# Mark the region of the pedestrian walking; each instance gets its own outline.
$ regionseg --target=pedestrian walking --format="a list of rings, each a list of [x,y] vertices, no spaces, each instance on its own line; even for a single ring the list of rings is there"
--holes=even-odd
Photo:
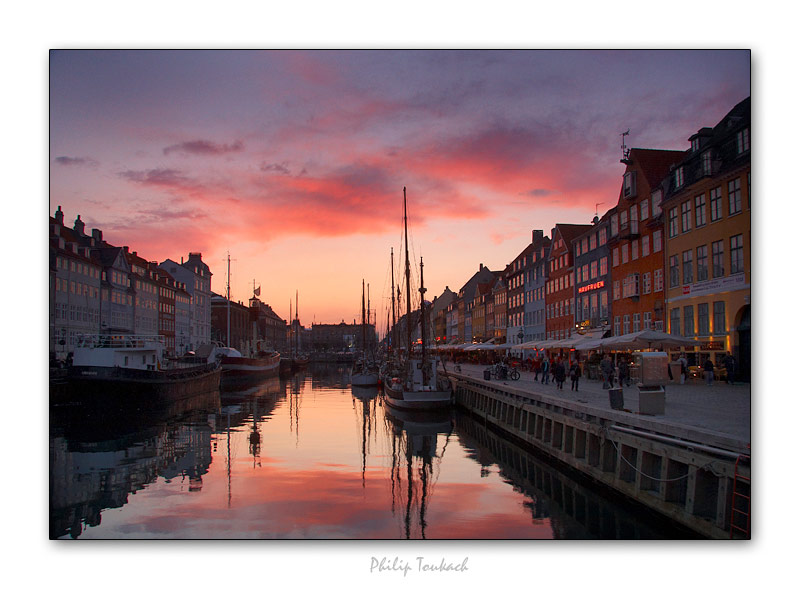
[[[626,386],[630,386],[630,372],[628,362],[623,360],[624,361],[620,362],[618,371],[620,384]]]
[[[688,370],[688,362],[685,356],[685,354],[681,354],[679,359],[680,367],[680,383],[684,385]]]
[[[607,353],[603,358],[600,363],[600,368],[602,376],[603,382],[603,389],[609,389],[613,384],[613,366],[609,357]]]
[[[579,365],[577,361],[573,361],[572,365],[570,367],[571,390],[578,391],[579,381],[581,374],[581,370]]]
[[[563,389],[563,384],[566,378],[566,374],[565,361],[559,361],[555,363],[555,381],[559,390]]]
[[[736,363],[734,357],[728,353],[724,359],[724,363],[726,370],[726,382],[731,385],[734,384],[734,380],[736,368]]]
[[[706,380],[707,386],[713,386],[714,376],[714,364],[709,357],[704,364],[704,369]]]
[[[549,359],[546,355],[542,362],[542,384],[549,384],[550,372],[550,363]]]
[[[538,383],[539,377],[540,372],[541,374],[541,363],[542,365],[541,359],[537,357],[538,358],[535,358],[533,367],[535,378],[534,376],[534,381]]]

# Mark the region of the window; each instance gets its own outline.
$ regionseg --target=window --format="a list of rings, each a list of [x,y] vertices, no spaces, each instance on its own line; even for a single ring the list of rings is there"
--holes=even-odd
[[[709,191],[710,201],[710,221],[713,222],[722,218],[722,203],[721,188],[717,187]]]
[[[642,274],[642,294],[649,294],[651,291],[651,274],[649,272]]]
[[[639,313],[635,313],[634,315],[633,313],[633,331],[634,333],[640,331],[640,315]]]
[[[675,188],[677,189],[683,186],[684,182],[684,167],[679,167],[674,171]]]
[[[744,271],[743,246],[743,234],[730,237],[730,260],[731,258],[730,271],[731,274],[739,273]]]
[[[707,151],[702,154],[702,167],[703,175],[712,175],[712,157],[711,151]]]
[[[692,250],[687,250],[682,253],[682,258],[683,284],[691,284],[693,281],[693,269]]]
[[[681,232],[683,233],[687,232],[691,230],[691,202],[687,200],[681,203]]]
[[[600,259],[600,263],[599,268],[600,276],[605,276],[608,272],[608,258],[609,257],[605,256]]]
[[[611,216],[610,224],[611,226],[610,232],[611,230],[611,236],[613,236],[617,235],[618,231],[618,222],[617,215],[615,214]]]
[[[659,292],[663,291],[664,283],[663,274],[663,270],[659,268],[654,270],[653,274],[654,292]]]
[[[626,314],[623,319],[623,334],[626,334],[630,333],[630,315]]]
[[[627,276],[623,279],[622,284],[622,297],[624,298],[635,297],[639,296],[639,274],[635,273]]]
[[[614,248],[612,252],[612,263],[613,267],[615,267],[619,265],[619,250],[618,248]]]
[[[741,181],[739,177],[733,180],[728,182],[729,215],[733,215],[742,211],[741,192]]]
[[[680,308],[674,308],[670,310],[669,333],[673,335],[681,335],[680,326]]]
[[[679,263],[677,254],[670,257],[669,269],[670,271],[670,286],[671,288],[679,286],[680,282],[679,277]]]
[[[725,305],[725,301],[714,301],[713,306],[714,317],[713,322],[714,320],[713,326],[714,334],[725,334],[727,331],[726,324]]]
[[[621,246],[621,260],[622,264],[624,264],[628,263],[628,244],[626,243]]]
[[[668,232],[668,237],[675,237],[678,233],[678,211],[677,207],[670,209],[669,213]]]
[[[624,196],[629,198],[636,196],[636,179],[635,172],[628,172],[624,175],[623,192]]]
[[[594,233],[590,235],[589,240],[589,252],[597,247],[597,235],[598,234]]]
[[[614,335],[617,336],[621,335],[620,328],[620,317],[615,315],[614,320]]]
[[[597,278],[598,265],[597,261],[592,261],[590,265],[590,279],[594,279]]]
[[[662,230],[658,230],[653,232],[653,252],[656,253],[661,251],[662,247]]]
[[[635,240],[631,242],[631,259],[633,260],[637,260],[639,256],[639,244],[638,240]]]
[[[702,194],[695,197],[695,226],[700,227],[706,224],[706,201],[705,194]]]
[[[654,217],[660,214],[661,210],[660,206],[662,199],[662,194],[660,190],[658,190],[651,195],[652,201],[652,216]]]
[[[709,335],[709,312],[708,303],[702,303],[698,305],[698,314],[697,335]]]
[[[648,256],[650,252],[650,235],[644,235],[641,240],[642,246],[642,257]]]
[[[724,252],[723,240],[712,242],[712,274],[713,278],[724,277],[724,264],[723,260]]]
[[[745,128],[737,134],[737,154],[742,154],[750,150],[749,137],[749,128]]]
[[[620,231],[623,231],[629,227],[628,222],[628,212],[627,210],[623,210],[619,212],[620,222]]]
[[[644,312],[643,315],[643,326],[642,326],[644,330],[648,330],[652,328],[651,321],[651,312]]]
[[[684,321],[683,328],[683,335],[689,337],[693,336],[695,334],[694,321],[694,310],[693,306],[685,306],[683,309],[683,317]]]
[[[601,246],[606,244],[607,240],[607,231],[605,227],[604,226],[598,234],[598,245]]]
[[[608,317],[608,292],[604,289],[600,294],[600,319]]]
[[[642,221],[646,220],[649,216],[649,201],[650,200],[646,199],[640,202],[640,218]]]
[[[631,233],[636,234],[638,233],[638,209],[635,205],[630,208],[630,223]]]
[[[697,246],[697,281],[704,281],[708,279],[708,250],[707,245]]]
[[[619,300],[620,298],[620,283],[618,280],[613,282],[613,300]]]

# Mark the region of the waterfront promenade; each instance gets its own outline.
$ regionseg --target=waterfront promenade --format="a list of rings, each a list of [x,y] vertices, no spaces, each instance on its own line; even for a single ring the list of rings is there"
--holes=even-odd
[[[750,443],[751,427],[751,383],[738,383],[731,385],[716,380],[712,386],[707,386],[704,380],[690,379],[682,385],[677,382],[665,386],[665,415],[641,416],[647,420],[713,432],[734,438],[745,443]],[[549,385],[534,381],[534,372],[521,371],[519,381],[497,380],[492,376],[491,382],[522,390],[552,397],[558,400],[584,404],[588,407],[610,410],[609,393],[602,386],[602,381],[580,378],[578,393],[570,390],[571,384],[569,378],[564,382],[563,389],[559,390],[551,379]],[[638,388],[633,384],[623,388],[624,408],[635,415],[639,409]],[[483,372],[488,365],[461,364],[461,374],[483,380]],[[453,362],[446,362],[446,370],[455,374]]]

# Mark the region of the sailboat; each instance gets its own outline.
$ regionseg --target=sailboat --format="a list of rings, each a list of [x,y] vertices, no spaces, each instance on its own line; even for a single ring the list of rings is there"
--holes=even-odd
[[[404,186],[405,275],[407,312],[405,321],[407,336],[405,355],[399,374],[384,383],[385,399],[388,405],[397,409],[429,411],[447,409],[452,405],[452,390],[447,379],[440,379],[438,372],[440,360],[427,349],[426,334],[425,302],[424,297],[423,262],[420,258],[420,304],[419,315],[421,334],[419,353],[414,353],[412,337],[412,315],[410,289],[410,265],[408,249],[407,210],[406,190]]]
[[[227,337],[226,346],[217,346],[216,353],[221,359],[222,373],[222,387],[226,388],[267,378],[278,374],[280,362],[280,353],[268,348],[264,341],[257,338],[257,326],[255,322],[252,324],[253,330],[252,342],[245,342],[245,353],[231,346],[230,289],[230,254],[228,256],[227,311]],[[260,286],[256,289],[254,285],[254,297],[260,295]]]
[[[367,333],[365,312],[364,291],[364,282],[362,279],[362,357],[355,362],[351,376],[351,382],[353,386],[376,386],[379,380],[377,367],[369,359],[367,355]]]

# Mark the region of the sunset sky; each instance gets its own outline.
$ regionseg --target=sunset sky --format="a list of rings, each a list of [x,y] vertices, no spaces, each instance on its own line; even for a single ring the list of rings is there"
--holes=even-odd
[[[448,286],[456,292],[482,264],[501,270],[529,243],[533,228],[549,232],[556,222],[584,223],[616,204],[623,171],[620,134],[630,128],[627,147],[685,150],[688,137],[702,127],[715,125],[734,105],[751,94],[749,51],[54,51],[50,53],[49,152],[51,216],[60,204],[70,227],[77,215],[114,245],[128,245],[148,260],[178,259],[198,250],[213,272],[212,290],[224,293],[227,254],[232,258],[232,299],[247,301],[254,282],[261,285],[261,297],[285,319],[298,290],[303,324],[351,321],[360,316],[361,279],[370,284],[371,303],[381,331],[385,328],[390,279],[390,247],[400,265],[403,186],[408,192],[411,242],[415,266],[423,255],[429,300]]]

